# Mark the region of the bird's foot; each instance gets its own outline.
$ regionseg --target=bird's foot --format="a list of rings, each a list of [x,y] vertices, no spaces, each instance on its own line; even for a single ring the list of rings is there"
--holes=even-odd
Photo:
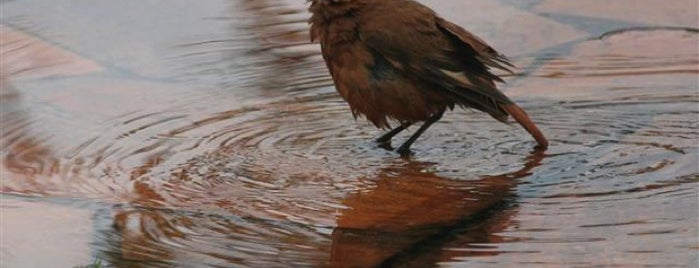
[[[388,132],[384,134],[380,137],[376,139],[376,142],[381,143],[386,143],[390,142],[393,137],[410,126],[411,123],[404,123],[400,125],[399,126],[392,129]]]
[[[382,136],[377,138],[376,139],[375,141],[379,143],[384,143],[391,142],[391,138],[393,138],[393,136],[390,136],[386,134]]]
[[[402,146],[398,148],[397,151],[402,157],[408,157],[414,154],[413,153],[408,147],[402,147]]]
[[[384,144],[388,144],[386,143],[390,144],[391,140],[391,137],[387,138],[383,136],[378,138],[377,139],[376,137],[375,142],[381,144],[381,145]]]
[[[391,151],[394,149],[391,144],[390,141],[385,142],[381,142],[377,141],[378,145],[378,147],[386,150]]]

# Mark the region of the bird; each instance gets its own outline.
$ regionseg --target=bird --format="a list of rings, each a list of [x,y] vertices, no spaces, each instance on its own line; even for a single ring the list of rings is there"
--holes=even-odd
[[[412,0],[308,0],[310,16],[308,21],[311,42],[320,43],[322,56],[338,93],[348,104],[355,119],[362,115],[375,126],[390,130],[375,140],[383,145],[389,143],[393,137],[415,123],[424,122],[396,151],[402,155],[412,155],[410,147],[431,125],[440,120],[447,109],[452,110],[457,107],[481,111],[506,124],[510,115],[537,141],[536,149],[545,150],[548,146],[548,141],[526,112],[511,100],[497,88],[496,82],[504,81],[491,71],[498,69],[512,73],[513,66],[508,59],[480,38],[458,25],[443,18],[427,6]],[[398,124],[392,129],[392,123]]]

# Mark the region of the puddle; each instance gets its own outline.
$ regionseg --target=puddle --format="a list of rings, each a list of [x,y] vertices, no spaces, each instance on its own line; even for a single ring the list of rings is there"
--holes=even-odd
[[[520,68],[503,89],[521,103],[552,141],[547,153],[531,153],[534,144],[525,131],[471,111],[450,112],[415,144],[412,159],[403,159],[371,142],[382,133],[361,119],[355,122],[345,103],[336,94],[316,46],[307,44],[305,5],[289,1],[207,1],[183,15],[184,2],[142,5],[125,2],[95,5],[79,1],[54,8],[55,13],[37,10],[54,2],[35,0],[3,2],[2,32],[14,31],[12,43],[4,34],[0,49],[6,65],[26,64],[4,74],[0,99],[0,148],[3,214],[13,224],[34,215],[37,206],[49,206],[63,223],[85,218],[86,229],[55,228],[45,243],[58,245],[62,239],[76,239],[74,258],[56,258],[41,246],[34,255],[64,266],[87,265],[96,257],[111,267],[306,267],[439,266],[456,267],[549,266],[694,267],[697,259],[698,114],[698,36],[695,28],[651,27],[620,29],[606,34],[575,39],[582,32],[527,11],[535,5],[479,4],[508,6],[502,14],[514,14],[544,28],[557,28],[561,37],[529,42],[539,51],[513,58]],[[3,256],[25,256],[27,242],[16,236],[2,244]],[[81,14],[106,32],[82,32],[77,19],[56,18],[57,14]],[[34,236],[46,232],[43,223],[2,230]],[[3,259],[3,266],[32,267],[24,258]],[[497,34],[507,50],[515,50],[517,41]],[[58,60],[60,67],[46,66],[45,57]],[[429,4],[444,9],[453,6],[430,0]],[[106,34],[108,28],[121,35],[120,39]],[[151,26],[139,27],[146,15]],[[113,23],[136,16],[131,23]],[[184,27],[181,33],[169,25]]]

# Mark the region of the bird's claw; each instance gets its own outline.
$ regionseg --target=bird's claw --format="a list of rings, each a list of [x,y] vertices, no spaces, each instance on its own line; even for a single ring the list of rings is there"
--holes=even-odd
[[[391,145],[391,143],[390,141],[382,142],[377,141],[379,149],[380,148],[382,148],[386,150],[391,151],[394,149]]]
[[[390,143],[391,139],[389,138],[387,139],[383,137],[378,137],[380,138],[375,139],[375,142],[381,145],[383,145],[389,143]]]
[[[409,148],[407,148],[401,147],[397,149],[397,152],[403,157],[408,157],[414,154],[413,153]]]

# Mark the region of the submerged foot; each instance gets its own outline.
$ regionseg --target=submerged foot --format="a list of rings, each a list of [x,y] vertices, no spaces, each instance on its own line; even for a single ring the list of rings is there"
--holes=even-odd
[[[414,153],[408,148],[410,147],[406,147],[400,146],[396,151],[403,157],[407,157],[412,155]]]
[[[386,150],[391,151],[394,149],[391,144],[390,140],[388,141],[382,142],[377,140],[378,146],[380,148],[382,148]]]
[[[386,143],[390,144],[391,138],[392,137],[388,137],[382,136],[383,137],[376,138],[375,141],[376,142],[380,144],[388,144]]]

